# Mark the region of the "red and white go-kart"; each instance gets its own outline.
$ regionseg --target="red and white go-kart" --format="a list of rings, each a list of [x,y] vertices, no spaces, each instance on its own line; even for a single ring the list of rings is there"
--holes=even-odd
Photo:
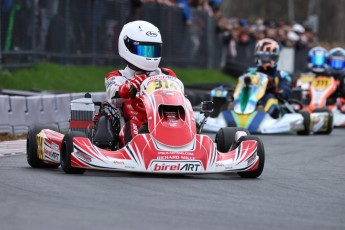
[[[145,128],[139,130],[138,134],[124,146],[119,146],[118,139],[119,130],[122,125],[120,111],[107,102],[93,102],[91,98],[81,98],[71,102],[71,110],[70,131],[64,135],[59,132],[56,126],[34,126],[29,130],[27,140],[27,159],[30,166],[41,168],[56,168],[60,166],[67,173],[82,174],[87,169],[152,173],[183,174],[236,173],[245,178],[256,178],[260,176],[264,168],[265,154],[263,143],[258,137],[250,135],[247,130],[240,128],[221,128],[217,133],[214,141],[207,135],[199,133],[208,115],[212,110],[212,102],[202,102],[202,112],[207,114],[201,124],[197,124],[194,118],[191,104],[184,94],[184,86],[178,78],[160,75],[149,77],[142,83],[140,92],[132,95],[133,106],[140,110],[145,109],[147,116],[147,123]],[[94,114],[94,106],[99,107],[99,111]],[[139,99],[144,103],[142,108],[138,103]],[[87,119],[88,114],[92,114],[92,119]]]

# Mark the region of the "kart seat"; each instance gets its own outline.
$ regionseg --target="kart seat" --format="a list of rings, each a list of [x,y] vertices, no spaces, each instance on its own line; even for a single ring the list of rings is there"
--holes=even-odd
[[[115,144],[115,138],[112,127],[111,123],[107,115],[108,114],[105,114],[101,116],[98,122],[97,126],[93,139],[94,144],[99,147],[102,148],[111,148],[117,144],[116,142]]]
[[[144,134],[149,133],[148,124],[149,123],[144,123],[140,128],[138,132],[140,134]]]

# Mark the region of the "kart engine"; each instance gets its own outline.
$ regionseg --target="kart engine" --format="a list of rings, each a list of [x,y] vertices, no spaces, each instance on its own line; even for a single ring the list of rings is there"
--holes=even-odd
[[[71,102],[71,112],[70,127],[70,131],[79,131],[85,133],[88,138],[90,139],[93,144],[101,148],[106,149],[113,150],[117,148],[118,140],[118,136],[120,129],[120,114],[119,110],[107,102],[93,102],[90,94],[85,94],[85,98],[76,99]],[[99,110],[96,114],[95,106],[99,106]]]

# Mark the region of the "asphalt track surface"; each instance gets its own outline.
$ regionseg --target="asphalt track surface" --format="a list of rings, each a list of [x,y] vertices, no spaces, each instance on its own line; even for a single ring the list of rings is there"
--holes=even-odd
[[[345,130],[337,129],[329,136],[313,136],[303,137],[295,135],[260,136],[264,143],[266,151],[266,165],[263,173],[259,179],[242,179],[235,175],[162,176],[155,175],[88,171],[83,175],[66,175],[60,169],[48,170],[32,169],[27,165],[25,155],[0,157],[0,230],[23,229],[148,229],[206,229],[266,229],[323,229],[345,229]]]

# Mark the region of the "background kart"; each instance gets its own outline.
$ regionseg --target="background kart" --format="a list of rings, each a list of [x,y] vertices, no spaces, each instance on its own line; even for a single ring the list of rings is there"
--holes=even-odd
[[[67,173],[82,173],[87,169],[156,173],[190,174],[207,173],[219,173],[236,172],[242,177],[255,178],[261,175],[264,167],[265,157],[264,146],[259,138],[249,135],[248,130],[236,128],[222,128],[217,132],[215,144],[209,136],[197,133],[197,125],[194,118],[191,104],[184,96],[183,84],[177,78],[168,76],[155,76],[146,79],[141,86],[139,96],[132,99],[132,105],[138,109],[144,109],[140,106],[139,99],[143,102],[148,122],[145,128],[139,130],[139,134],[123,147],[119,147],[118,134],[121,121],[118,110],[114,108],[108,103],[93,103],[91,98],[84,98],[72,101],[71,108],[71,131],[65,135],[60,134],[56,127],[48,127],[36,126],[29,130],[27,141],[27,155],[28,163],[33,167],[57,167],[61,164],[62,169]],[[92,120],[85,119],[95,105],[99,105],[99,110]],[[76,117],[82,118],[76,121]]]
[[[313,113],[317,112],[321,112],[328,113],[331,120],[333,120],[333,125],[336,127],[345,126],[345,115],[340,108],[345,105],[345,100],[333,95],[335,92],[339,83],[334,77],[330,76],[316,76],[312,74],[303,74],[297,79],[296,84],[294,91],[295,98],[299,99],[303,102],[305,109]],[[327,132],[331,132],[330,128]]]
[[[261,104],[261,100],[265,94],[268,81],[267,75],[258,72],[251,74],[245,74],[240,77],[232,98],[232,94],[230,89],[221,86],[211,91],[211,96],[215,106],[214,112],[208,120],[203,129],[206,131],[215,132],[222,127],[240,127],[248,129],[252,133],[264,133],[268,134],[294,132],[300,135],[309,135],[310,131],[317,133],[321,133],[328,129],[329,114],[322,112],[315,112],[310,115],[307,111],[301,110],[303,106],[298,100],[287,101],[280,99],[280,104],[281,116],[277,119],[272,118],[265,110]],[[197,120],[202,118],[199,112],[195,112],[195,116]]]

